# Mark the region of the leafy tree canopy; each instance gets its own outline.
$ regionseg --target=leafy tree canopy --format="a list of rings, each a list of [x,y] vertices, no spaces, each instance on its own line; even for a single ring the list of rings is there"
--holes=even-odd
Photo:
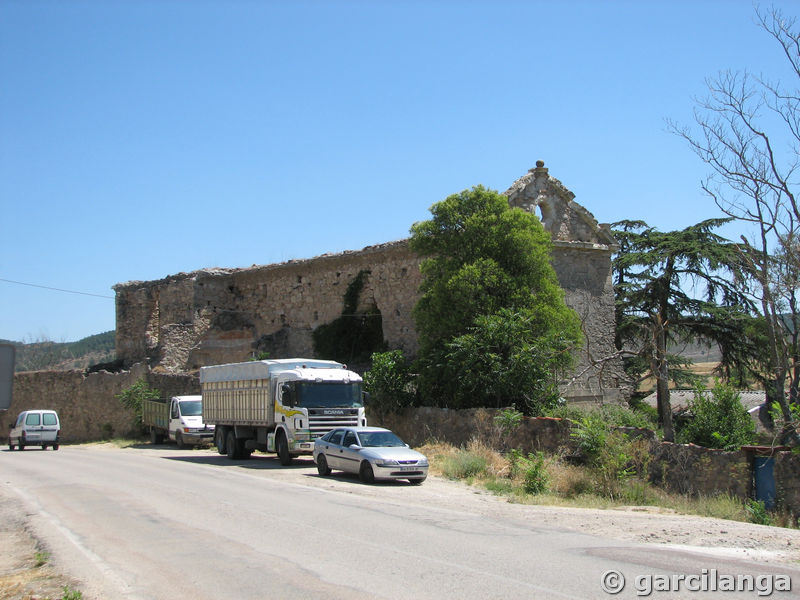
[[[423,277],[419,300],[414,311],[420,345],[420,383],[423,401],[463,407],[509,405],[518,395],[529,400],[523,403],[529,410],[540,403],[543,393],[550,401],[556,397],[554,375],[571,361],[569,350],[579,345],[582,338],[578,316],[565,305],[563,293],[550,262],[551,238],[534,215],[509,206],[506,198],[495,191],[478,186],[451,196],[431,207],[432,219],[412,226],[411,248],[425,258],[421,266]],[[526,368],[535,368],[535,375],[522,375]],[[542,362],[532,366],[530,356],[537,356]],[[502,383],[497,380],[508,375],[508,380]]]

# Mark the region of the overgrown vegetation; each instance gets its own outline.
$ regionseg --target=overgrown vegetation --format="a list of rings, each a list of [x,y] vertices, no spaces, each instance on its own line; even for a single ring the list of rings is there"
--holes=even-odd
[[[345,363],[364,363],[368,361],[371,354],[385,349],[386,345],[383,336],[381,312],[373,305],[359,312],[359,300],[364,286],[370,274],[370,270],[361,270],[350,283],[345,291],[341,316],[331,322],[317,327],[312,333],[315,355],[320,358],[334,360]]]
[[[698,496],[670,493],[647,482],[645,475],[649,455],[646,443],[606,432],[603,438],[608,449],[596,445],[597,428],[586,436],[593,439],[588,448],[592,457],[581,465],[565,454],[532,453],[524,456],[518,449],[503,453],[475,440],[461,448],[433,441],[418,448],[429,457],[432,473],[482,487],[496,494],[506,496],[515,502],[588,508],[609,508],[632,505],[656,507],[679,513],[794,528],[800,527],[797,516],[784,512],[767,512],[762,503],[752,500],[743,500],[725,493],[711,496]]]
[[[116,397],[124,406],[134,412],[134,420],[132,424],[133,430],[144,433],[142,421],[142,404],[144,400],[153,400],[161,398],[160,390],[150,387],[143,378],[136,381],[134,384],[118,393]]]

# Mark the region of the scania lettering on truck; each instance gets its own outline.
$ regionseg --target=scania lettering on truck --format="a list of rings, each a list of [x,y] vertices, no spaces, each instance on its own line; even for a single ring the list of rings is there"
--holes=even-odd
[[[163,399],[159,400],[142,400],[142,422],[149,429],[151,442],[155,444],[161,444],[165,439],[174,440],[180,449],[190,445],[198,445],[209,444],[213,443],[214,427],[206,424],[202,418],[202,396],[198,395],[173,396],[169,401]]]
[[[282,465],[289,465],[295,456],[313,453],[314,440],[337,427],[366,425],[361,376],[347,369],[345,365],[333,361],[297,358],[257,361],[202,367],[200,373],[204,421],[215,426],[215,444],[219,453],[233,459],[248,458],[253,450],[277,453]]]

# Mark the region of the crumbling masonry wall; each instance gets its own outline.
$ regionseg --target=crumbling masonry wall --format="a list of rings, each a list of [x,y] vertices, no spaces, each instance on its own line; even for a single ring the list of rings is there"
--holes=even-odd
[[[415,326],[412,315],[421,278],[419,266],[422,259],[410,251],[406,239],[348,252],[243,269],[210,269],[174,275],[157,281],[124,283],[116,285],[117,356],[127,364],[145,360],[157,371],[176,372],[191,371],[205,365],[246,360],[255,353],[264,351],[274,358],[313,355],[312,333],[316,327],[340,317],[346,288],[361,271],[370,271],[359,300],[359,309],[376,308],[381,314],[384,337],[390,348],[399,348],[412,357],[417,349]],[[542,222],[553,237],[553,264],[568,303],[581,317],[586,338],[573,374],[562,385],[562,394],[571,401],[614,401],[627,396],[629,388],[619,358],[614,356],[614,300],[611,276],[611,255],[617,246],[607,227],[598,224],[588,211],[573,201],[574,195],[549,174],[541,161],[506,192],[510,204],[540,215]]]

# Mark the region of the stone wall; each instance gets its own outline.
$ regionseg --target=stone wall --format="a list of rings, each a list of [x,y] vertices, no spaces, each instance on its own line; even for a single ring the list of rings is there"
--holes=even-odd
[[[421,279],[419,268],[421,259],[410,251],[406,239],[349,252],[244,269],[210,269],[174,275],[157,281],[116,284],[117,357],[127,364],[145,360],[155,369],[170,372],[192,371],[204,365],[243,361],[262,350],[272,357],[313,356],[312,331],[340,317],[346,288],[362,271],[370,271],[360,297],[360,310],[375,309],[380,312],[384,338],[390,348],[402,349],[411,358],[417,351],[415,326],[412,313]],[[508,189],[509,204],[540,214],[554,241],[553,264],[569,305],[581,316],[586,341],[577,358],[577,367],[561,387],[563,396],[574,401],[616,401],[627,397],[630,389],[619,358],[614,355],[614,299],[611,275],[611,255],[617,245],[606,226],[599,225],[588,211],[573,201],[573,195],[540,164]]]
[[[153,373],[141,365],[137,365],[129,371],[113,374],[103,371],[86,375],[81,371],[42,371],[17,373],[14,377],[11,407],[6,411],[0,411],[0,439],[7,441],[9,426],[21,411],[31,409],[53,409],[58,412],[62,428],[61,439],[64,443],[94,441],[116,436],[125,436],[135,430],[133,413],[120,403],[115,396],[143,377],[150,387],[159,390],[165,398],[175,395],[200,393],[196,377]]]

